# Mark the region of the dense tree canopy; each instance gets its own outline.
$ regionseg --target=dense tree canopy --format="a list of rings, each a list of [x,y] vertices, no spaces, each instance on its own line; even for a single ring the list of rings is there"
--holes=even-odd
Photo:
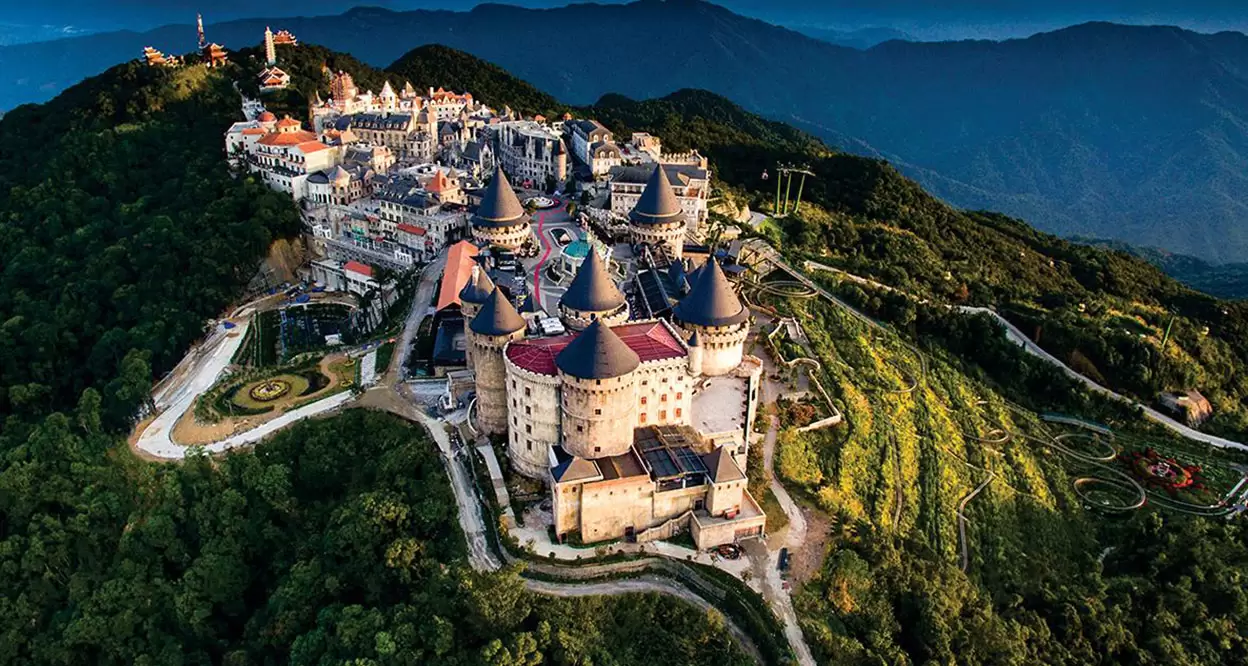
[[[238,116],[237,97],[224,76],[199,67],[171,70],[128,63],[75,87],[45,106],[17,108],[0,120],[0,189],[9,195],[0,199],[0,414],[39,414],[73,405],[84,388],[95,387],[101,392],[104,419],[111,427],[126,423],[146,395],[152,374],[171,369],[191,341],[203,335],[205,323],[235,298],[274,238],[298,232],[298,217],[292,202],[250,178],[233,178],[225,166],[221,132]]]

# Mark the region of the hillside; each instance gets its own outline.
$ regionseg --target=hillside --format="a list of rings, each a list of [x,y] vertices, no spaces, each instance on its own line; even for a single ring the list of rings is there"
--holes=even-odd
[[[0,662],[78,666],[178,663],[532,664],[541,663],[751,663],[723,627],[723,619],[668,596],[647,594],[562,600],[528,593],[514,569],[482,573],[471,570],[444,466],[425,432],[390,416],[357,410],[297,424],[253,450],[215,459],[192,452],[182,464],[150,464],[131,454],[124,439],[139,408],[150,398],[153,376],[168,370],[205,331],[206,323],[238,300],[273,239],[296,234],[301,227],[293,201],[244,175],[231,173],[222,150],[221,132],[241,115],[230,78],[244,75],[237,67],[160,69],[128,62],[72,87],[44,106],[23,106],[0,119],[0,187],[11,194],[0,202],[0,504]]]
[[[546,11],[487,4],[466,12],[353,9],[342,16],[235,21],[209,26],[209,37],[235,48],[256,43],[266,24],[282,25],[306,40],[350,53],[375,66],[385,66],[419,44],[442,43],[494,62],[565,103],[588,104],[610,91],[644,99],[698,87],[726,96],[751,111],[793,123],[846,150],[887,158],[937,195],[963,208],[996,210],[1026,219],[1048,232],[1122,240],[1218,262],[1248,260],[1248,202],[1248,132],[1243,114],[1248,105],[1248,37],[1235,33],[1204,35],[1174,28],[1090,24],[1005,42],[916,43],[893,41],[862,50],[835,45],[693,0],[643,0],[626,5],[581,4]],[[111,33],[46,43],[0,47],[0,108],[40,98],[110,63],[134,57],[145,44],[179,52],[194,39],[190,26],[169,26],[141,34]],[[665,25],[662,48],[651,45],[654,25]],[[607,36],[586,26],[611,26]]]

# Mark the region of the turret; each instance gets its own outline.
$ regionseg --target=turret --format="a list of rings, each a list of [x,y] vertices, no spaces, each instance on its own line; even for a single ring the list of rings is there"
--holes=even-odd
[[[623,454],[631,447],[637,419],[638,400],[636,371],[640,364],[640,357],[602,321],[595,320],[557,355],[555,361],[561,381],[563,448],[574,456],[593,459]]]
[[[520,247],[531,236],[529,216],[524,209],[500,166],[495,172],[494,177],[484,192],[480,206],[471,219],[474,239],[482,243],[514,250]]]
[[[697,334],[697,341],[702,349],[701,372],[708,376],[722,375],[731,371],[741,363],[744,353],[744,344],[749,332],[749,312],[743,305],[715,259],[710,257],[705,265],[697,271],[689,293],[673,309],[673,322],[690,335]]]
[[[697,331],[693,332],[688,341],[688,362],[690,374],[696,376],[701,375],[703,371],[703,351]]]
[[[508,430],[508,397],[506,393],[506,370],[504,360],[504,349],[511,341],[523,338],[526,324],[524,320],[500,290],[496,286],[490,297],[480,308],[468,326],[468,342],[471,349],[469,353],[473,359],[477,397],[476,410],[478,427],[486,434],[502,434]]]
[[[666,247],[668,255],[674,260],[679,260],[682,255],[686,226],[685,215],[661,164],[657,164],[649,179],[637,203],[629,214],[629,229],[634,242]]]
[[[608,273],[604,262],[597,250],[591,247],[586,259],[582,262],[568,288],[559,300],[559,315],[566,328],[573,331],[583,330],[595,319],[601,320],[609,326],[619,325],[628,320],[629,312],[626,300]]]
[[[473,266],[470,279],[459,293],[459,297],[461,304],[461,311],[464,321],[471,322],[484,304],[490,299],[496,287],[484,270],[479,266]],[[474,369],[470,344],[466,349],[466,360],[468,369]]]
[[[567,157],[567,148],[562,138],[556,140],[555,157],[555,176],[561,186],[568,176]]]

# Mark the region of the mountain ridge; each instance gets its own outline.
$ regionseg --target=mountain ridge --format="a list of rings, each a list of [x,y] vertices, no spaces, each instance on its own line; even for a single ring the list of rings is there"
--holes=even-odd
[[[554,9],[528,9],[490,3],[462,12],[358,8],[336,17],[304,17],[272,21],[308,41],[347,51],[374,66],[386,66],[420,43],[442,43],[493,62],[565,103],[586,105],[610,91],[645,100],[690,87],[710,90],[764,116],[796,124],[841,147],[888,158],[941,197],[963,208],[1002,210],[1060,235],[1108,238],[1188,254],[1213,262],[1248,261],[1248,120],[1248,37],[1236,32],[1201,34],[1170,26],[1136,26],[1091,22],[1019,39],[946,42],[885,42],[864,51],[835,45],[697,0],[662,2],[645,0],[625,5],[578,4]],[[267,20],[249,19],[208,26],[210,40],[254,45]],[[144,39],[158,48],[191,43],[191,27],[174,26],[133,38],[123,57],[133,57]],[[18,72],[40,60],[36,48],[0,50],[0,71]],[[50,53],[52,62],[105,60],[91,54]],[[0,89],[0,105],[34,80]],[[658,48],[637,46],[654,43],[653,25],[667,25]],[[71,42],[79,52],[96,42]],[[609,24],[607,34],[584,27]],[[595,58],[569,57],[568,53],[594,53]]]

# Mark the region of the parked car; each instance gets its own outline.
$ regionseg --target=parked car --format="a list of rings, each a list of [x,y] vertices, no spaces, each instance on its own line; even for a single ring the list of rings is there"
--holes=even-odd
[[[562,228],[557,228],[552,230],[551,234],[556,243],[562,248],[570,244],[573,240],[571,234],[566,230]]]
[[[717,547],[714,551],[720,556],[729,560],[737,560],[741,555],[741,548],[734,544],[724,544]]]

